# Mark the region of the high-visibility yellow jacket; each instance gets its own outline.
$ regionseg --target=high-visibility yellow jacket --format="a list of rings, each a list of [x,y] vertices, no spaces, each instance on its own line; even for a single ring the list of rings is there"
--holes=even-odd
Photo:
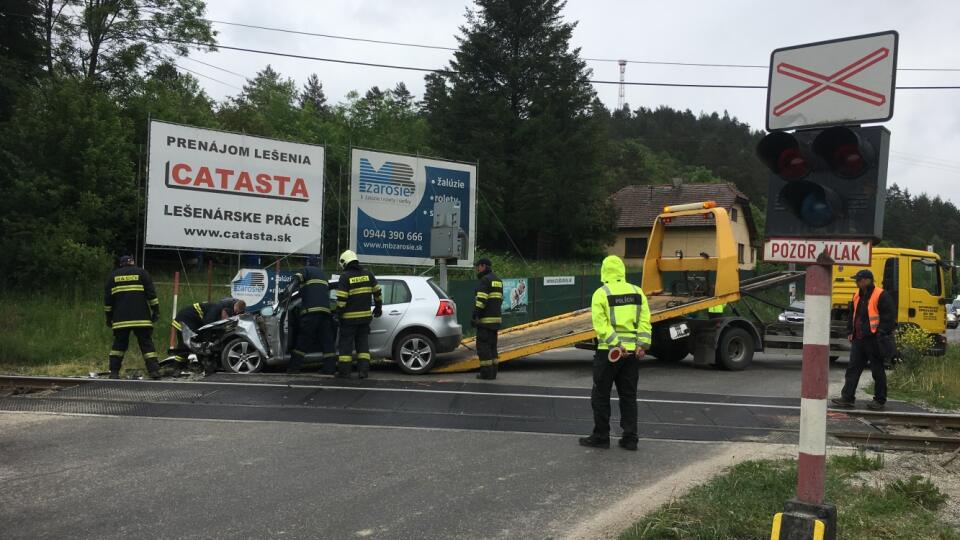
[[[625,281],[625,265],[619,257],[611,255],[604,259],[601,270],[601,281],[605,284],[593,293],[591,306],[593,327],[598,337],[598,349],[604,350],[613,347],[622,346],[629,351],[635,350],[638,345],[645,349],[649,349],[651,345],[651,329],[649,304],[641,288]]]

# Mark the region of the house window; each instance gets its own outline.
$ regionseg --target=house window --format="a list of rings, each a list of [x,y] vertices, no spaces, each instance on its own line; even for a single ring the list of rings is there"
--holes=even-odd
[[[745,263],[745,245],[741,243],[738,243],[738,263],[743,264]]]
[[[732,208],[731,210],[730,217],[731,221],[735,222],[738,221],[738,209],[736,208]]]
[[[625,238],[625,249],[624,258],[641,258],[645,257],[647,246],[647,238]]]
[[[752,263],[756,262],[755,261],[756,250],[755,248],[751,248],[750,252],[751,258],[750,256],[751,262]]]

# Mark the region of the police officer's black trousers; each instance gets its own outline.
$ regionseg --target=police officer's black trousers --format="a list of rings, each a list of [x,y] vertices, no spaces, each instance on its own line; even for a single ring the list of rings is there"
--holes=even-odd
[[[497,343],[498,333],[497,329],[482,326],[478,326],[477,330],[476,347],[480,365],[480,375],[484,378],[495,378],[497,373],[497,366],[498,348]]]
[[[152,373],[157,371],[158,367],[157,354],[152,339],[153,327],[137,327],[131,328],[117,329],[113,331],[114,337],[112,348],[109,355],[109,368],[111,372],[117,372],[121,369],[123,357],[128,348],[129,340],[129,336],[132,331],[136,337],[148,371]]]
[[[885,403],[887,396],[887,384],[884,363],[877,338],[872,335],[862,339],[855,339],[852,343],[849,364],[845,374],[845,383],[841,393],[843,399],[850,402],[854,401],[857,387],[862,373],[869,363],[874,381],[874,399],[880,403]]]
[[[624,355],[615,363],[608,362],[608,350],[597,350],[593,362],[593,385],[591,395],[591,401],[594,417],[593,437],[600,439],[609,439],[611,409],[610,405],[611,389],[616,384],[620,409],[620,424],[623,430],[623,439],[638,441],[637,387],[639,376],[639,362],[634,354]]]
[[[306,355],[322,351],[323,357],[323,372],[332,374],[335,367],[335,360],[336,354],[334,345],[335,335],[331,315],[319,312],[317,313],[308,313],[300,316],[294,349],[291,354],[290,370],[298,371],[304,363]]]
[[[338,372],[338,376],[349,376],[352,363],[352,352],[356,350],[358,362],[358,370],[362,376],[366,377],[366,372],[369,368],[370,355],[369,350],[369,340],[370,326],[369,322],[358,324],[352,324],[345,322],[340,325],[339,341]]]

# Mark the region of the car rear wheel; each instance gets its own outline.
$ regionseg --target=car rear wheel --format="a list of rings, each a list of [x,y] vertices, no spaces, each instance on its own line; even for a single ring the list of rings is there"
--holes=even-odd
[[[409,374],[424,374],[429,372],[436,364],[437,347],[431,338],[425,335],[417,333],[411,333],[402,336],[395,342],[393,350],[393,358],[402,371]]]
[[[726,370],[737,371],[745,369],[752,361],[755,347],[754,340],[750,333],[742,328],[728,328],[722,335],[717,352],[717,362],[719,366]]]
[[[250,374],[260,372],[264,366],[264,359],[262,354],[248,341],[242,338],[238,338],[228,343],[223,350],[221,356],[221,363],[223,368],[229,372],[241,374]]]

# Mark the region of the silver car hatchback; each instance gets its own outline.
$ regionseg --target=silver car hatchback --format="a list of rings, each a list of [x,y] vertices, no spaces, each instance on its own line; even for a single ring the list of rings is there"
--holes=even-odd
[[[458,347],[462,339],[462,326],[457,322],[455,302],[429,278],[418,276],[377,276],[377,281],[381,287],[383,303],[382,316],[372,320],[369,341],[371,357],[392,359],[407,374],[425,374],[438,364],[438,354],[452,351]],[[331,276],[330,283],[335,283],[339,276]],[[331,297],[335,299],[335,291],[331,290]]]

